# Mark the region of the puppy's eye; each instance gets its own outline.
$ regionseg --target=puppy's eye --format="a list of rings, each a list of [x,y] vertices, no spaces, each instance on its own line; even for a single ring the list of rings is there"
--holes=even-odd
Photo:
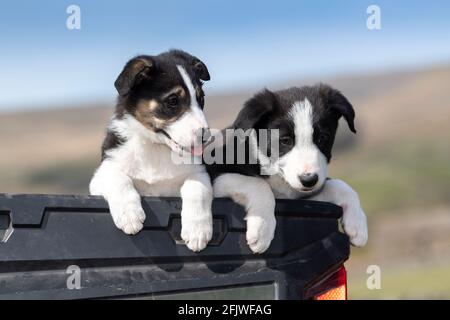
[[[173,94],[169,96],[166,101],[167,106],[173,108],[173,107],[177,107],[179,103],[179,99],[177,95]]]
[[[280,143],[283,145],[287,146],[291,146],[295,143],[294,142],[292,138],[288,136],[285,136],[280,138]]]

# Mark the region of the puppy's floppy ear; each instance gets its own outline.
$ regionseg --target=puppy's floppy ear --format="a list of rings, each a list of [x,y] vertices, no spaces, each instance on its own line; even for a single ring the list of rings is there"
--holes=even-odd
[[[195,73],[199,79],[205,81],[209,81],[210,79],[210,75],[208,70],[206,66],[202,61],[195,57],[194,56],[193,63],[193,69]]]
[[[208,70],[206,66],[201,60],[194,56],[182,50],[177,49],[173,49],[169,51],[177,57],[182,59],[187,62],[187,64],[191,66],[196,76],[201,80],[206,81],[210,80],[210,75]]]
[[[354,124],[355,112],[352,105],[344,95],[340,91],[333,88],[327,85],[319,84],[319,90],[320,94],[326,105],[331,108],[337,113],[338,119],[343,116],[347,123],[350,130],[354,133],[357,133]]]
[[[258,93],[253,97],[245,103],[243,109],[239,113],[237,117],[232,126],[233,129],[242,129],[246,130],[249,129],[254,128],[258,121],[264,116],[274,111],[278,103],[277,99],[274,93],[268,90],[269,89],[265,89]]]
[[[120,96],[124,96],[128,94],[132,88],[144,80],[150,77],[151,73],[154,68],[154,62],[152,58],[147,56],[139,56],[132,59],[127,63],[122,71],[116,80],[114,84]]]

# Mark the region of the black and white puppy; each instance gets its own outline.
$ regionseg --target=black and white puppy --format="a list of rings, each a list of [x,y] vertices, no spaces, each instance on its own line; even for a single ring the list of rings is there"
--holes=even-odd
[[[138,56],[127,63],[115,82],[115,86],[119,94],[115,112],[109,124],[102,149],[102,163],[95,173],[90,184],[91,195],[102,195],[108,202],[115,225],[128,234],[135,234],[141,230],[146,217],[141,204],[140,196],[181,196],[183,204],[181,215],[182,221],[182,238],[190,249],[194,251],[203,250],[212,236],[212,217],[211,213],[212,189],[209,177],[204,166],[200,164],[176,164],[173,160],[173,154],[188,150],[194,157],[200,157],[202,150],[201,131],[208,127],[203,111],[204,103],[204,94],[201,83],[211,78],[204,63],[195,57],[183,51],[172,50],[156,56]]]
[[[225,156],[230,151],[229,144],[233,143],[235,160],[232,164],[228,163],[207,165],[208,171],[213,179],[214,195],[231,198],[247,208],[247,242],[254,253],[265,252],[274,236],[275,224],[274,210],[276,198],[286,198],[291,199],[306,198],[334,203],[343,207],[343,226],[352,243],[357,246],[364,246],[367,240],[367,228],[366,217],[361,207],[357,193],[342,180],[328,179],[327,166],[331,159],[331,154],[339,119],[344,117],[351,131],[356,132],[354,125],[355,112],[348,100],[338,91],[326,85],[322,84],[310,87],[292,88],[274,92],[267,90],[262,91],[246,102],[231,128],[237,130],[245,131],[244,139],[226,139],[221,153]],[[236,157],[239,144],[245,144],[244,149],[250,151],[246,158],[246,164],[240,164]],[[275,132],[279,135],[276,140],[276,146],[271,136]],[[262,144],[267,152],[261,152]],[[250,164],[251,159],[257,160]]]

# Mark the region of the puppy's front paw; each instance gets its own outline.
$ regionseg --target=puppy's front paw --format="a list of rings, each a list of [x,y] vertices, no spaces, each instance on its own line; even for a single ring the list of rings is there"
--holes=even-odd
[[[358,206],[354,206],[345,208],[343,219],[343,226],[344,230],[349,237],[351,244],[357,247],[363,247],[367,243],[368,237],[368,232],[367,221],[366,216],[362,209]]]
[[[247,231],[246,236],[247,242],[252,252],[257,254],[265,252],[269,248],[270,244],[273,239],[276,225],[276,221],[275,217],[270,217],[264,218],[260,216],[251,216],[246,218],[247,222]]]
[[[143,228],[143,224],[146,218],[145,213],[141,206],[140,202],[129,202],[111,205],[110,206],[110,211],[114,222],[117,227],[127,234],[133,235],[139,232]]]
[[[204,249],[212,238],[213,230],[212,217],[208,216],[210,217],[199,220],[193,219],[183,219],[182,224],[181,237],[184,241],[187,247],[194,252],[198,252]]]

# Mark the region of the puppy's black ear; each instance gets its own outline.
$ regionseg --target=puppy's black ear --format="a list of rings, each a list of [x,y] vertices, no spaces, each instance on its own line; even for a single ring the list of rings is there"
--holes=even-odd
[[[264,116],[274,111],[278,103],[277,99],[274,93],[268,90],[269,89],[265,89],[258,93],[253,97],[245,103],[243,109],[239,113],[237,117],[232,126],[233,129],[242,129],[246,130],[249,129],[254,128],[258,121]]]
[[[209,81],[210,79],[210,75],[208,70],[206,66],[202,61],[197,58],[194,57],[193,62],[193,69],[195,73],[199,79],[205,81]]]
[[[132,88],[144,80],[150,77],[152,70],[154,67],[154,62],[151,57],[145,56],[139,56],[132,59],[127,63],[122,71],[116,80],[114,84],[120,96],[125,96],[129,93]]]
[[[206,66],[201,60],[194,56],[182,50],[174,49],[173,49],[169,52],[179,58],[183,59],[187,64],[191,66],[196,76],[201,80],[206,81],[210,80],[210,75],[208,70]]]
[[[334,113],[335,111],[339,119],[342,115],[347,123],[350,130],[354,133],[357,133],[354,124],[355,112],[352,105],[344,95],[340,91],[333,88],[327,85],[319,84],[319,91],[322,98],[327,106],[333,109]]]

